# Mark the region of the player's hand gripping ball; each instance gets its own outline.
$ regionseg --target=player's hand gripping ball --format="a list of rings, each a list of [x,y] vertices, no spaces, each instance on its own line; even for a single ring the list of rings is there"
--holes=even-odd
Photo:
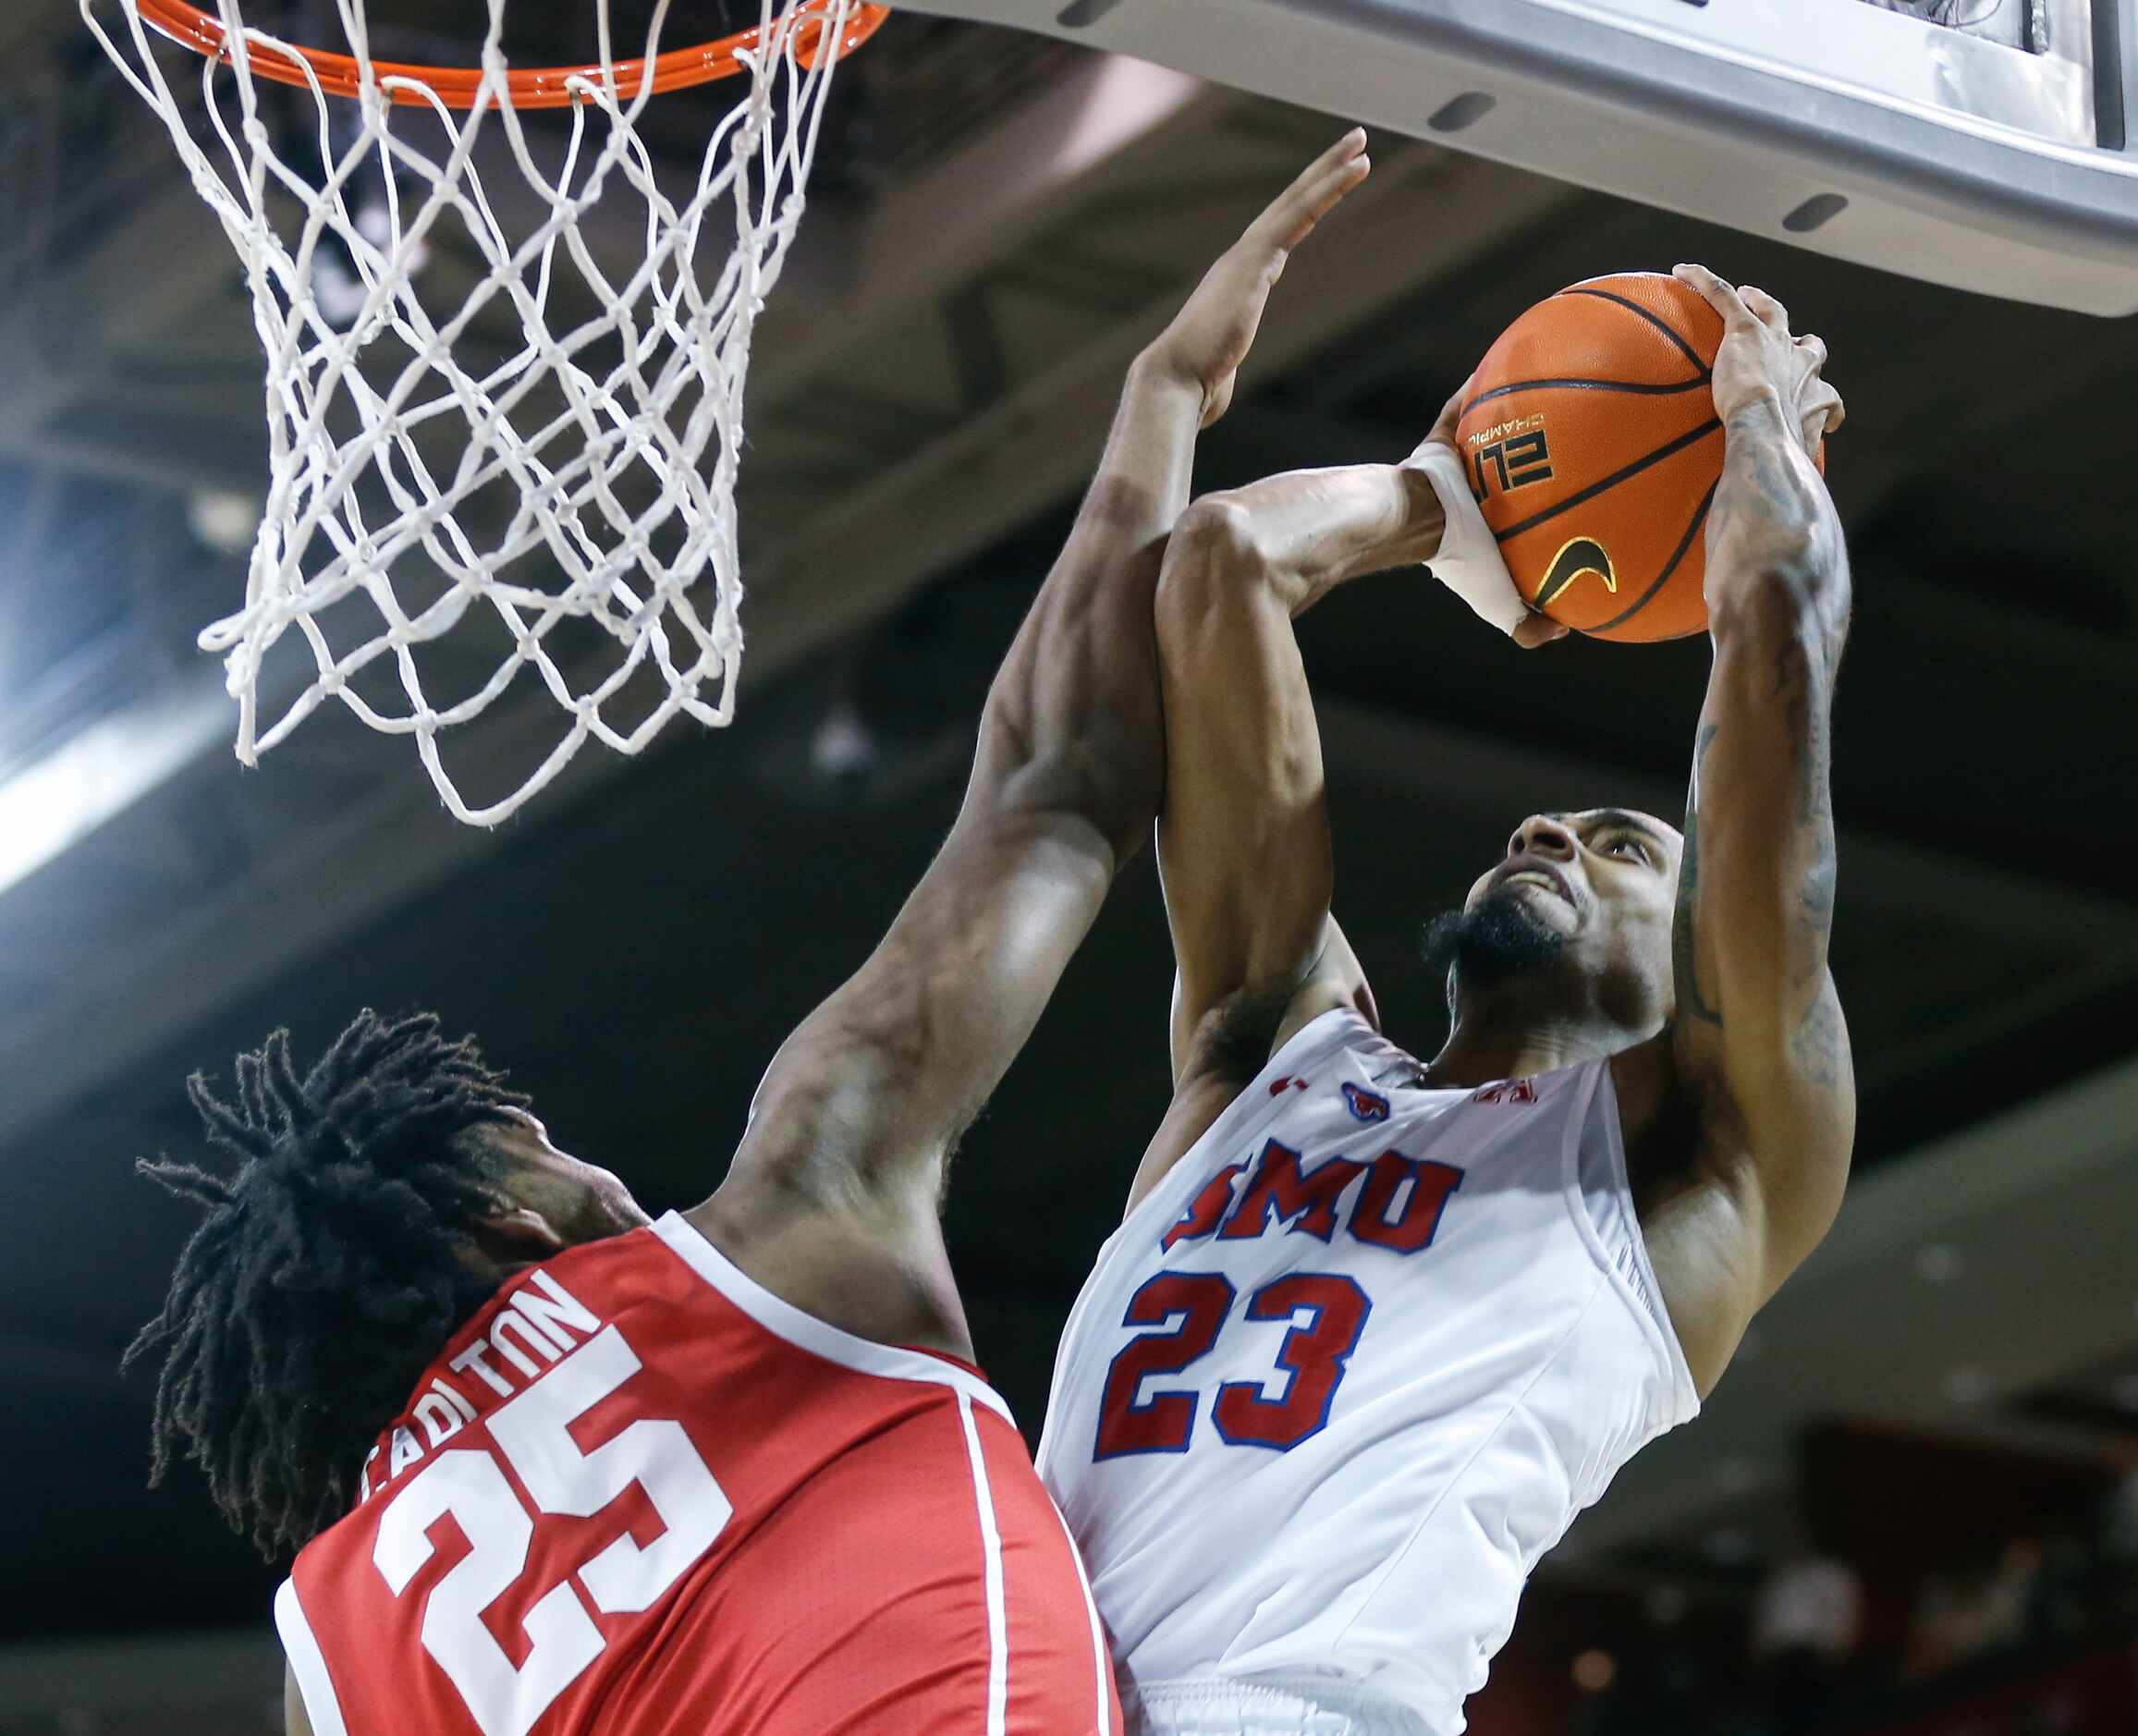
[[[1704,528],[1723,468],[1724,438],[1715,365],[1725,336],[1725,318],[1692,283],[1661,274],[1624,274],[1575,284],[1527,311],[1493,344],[1471,382],[1454,437],[1472,486],[1518,589],[1533,608],[1581,632],[1615,641],[1657,641],[1704,631]],[[1800,390],[1798,409],[1823,427],[1829,422],[1825,405],[1813,409]],[[1805,392],[1819,385],[1815,361]],[[1823,472],[1823,443],[1813,448]]]

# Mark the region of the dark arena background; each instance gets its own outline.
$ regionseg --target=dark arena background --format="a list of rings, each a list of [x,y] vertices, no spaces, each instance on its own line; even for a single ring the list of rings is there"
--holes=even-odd
[[[332,706],[249,772],[231,760],[232,708],[195,632],[237,604],[264,475],[257,348],[231,248],[66,0],[14,0],[0,12],[0,1736],[226,1736],[281,1729],[271,1570],[220,1529],[193,1472],[146,1488],[151,1376],[119,1377],[119,1352],[158,1304],[190,1212],[131,1174],[139,1155],[199,1155],[182,1082],[287,1023],[309,1057],[360,1008],[431,1009],[481,1038],[566,1148],[615,1168],[652,1210],[696,1203],[717,1184],[773,1047],[867,952],[942,837],[959,798],[984,687],[1070,518],[1125,366],[1242,222],[1348,120],[1049,36],[922,15],[894,17],[836,87],[802,238],[759,330],[740,498],[750,640],[738,722],[719,735],[681,724],[635,761],[591,751],[520,816],[488,833],[449,820],[407,751]],[[1542,1569],[1472,1726],[1481,1735],[2127,1736],[2138,1728],[2138,961],[2131,815],[2138,791],[2138,324],[1949,288],[1378,129],[1374,177],[1286,275],[1232,412],[1201,446],[1201,489],[1292,467],[1399,457],[1516,312],[1577,278],[1696,260],[1771,290],[1827,342],[1851,413],[1829,471],[1851,539],[1858,603],[1834,732],[1841,882],[1833,958],[1854,1033],[1863,1109],[1854,1186],[1834,1235],[1768,1314],[1699,1424],[1644,1452]],[[1569,643],[1522,655],[1416,571],[1350,586],[1301,626],[1329,760],[1344,921],[1406,1045],[1430,1054],[1444,1017],[1416,943],[1532,810],[1617,803],[1680,813],[1707,648]],[[1036,1439],[1057,1335],[1167,1096],[1167,936],[1147,854],[1128,874],[1032,1043],[958,1156],[947,1231],[982,1361]],[[2023,55],[2030,20],[2071,6],[1885,5]],[[649,139],[687,153],[726,98],[667,98]],[[474,776],[529,760],[510,715],[473,742]],[[481,28],[467,5],[422,16],[433,49]],[[2099,31],[2132,89],[2138,29]]]

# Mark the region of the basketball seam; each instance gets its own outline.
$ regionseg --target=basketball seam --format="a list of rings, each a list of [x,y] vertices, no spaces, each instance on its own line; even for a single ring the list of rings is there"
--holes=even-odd
[[[1583,630],[1598,635],[1622,625],[1640,612],[1661,591],[1681,564],[1706,519],[1720,485],[1718,478],[1702,499],[1682,539],[1659,575],[1641,596],[1619,615]]]
[[[1571,389],[1606,391],[1645,396],[1664,396],[1678,395],[1711,385],[1707,375],[1703,375],[1683,382],[1668,384],[1654,384],[1572,378],[1539,378],[1509,383],[1477,395],[1465,406],[1465,413],[1478,405],[1520,391],[1534,389]]]
[[[1574,287],[1559,292],[1568,295],[1579,295],[1601,299],[1624,308],[1657,329],[1705,376],[1711,376],[1711,367],[1668,323],[1633,300],[1608,291],[1586,287]]]
[[[1503,546],[1507,542],[1604,493],[1723,428],[1719,419],[1712,419],[1620,471],[1603,479],[1558,504],[1496,534],[1496,540]]]

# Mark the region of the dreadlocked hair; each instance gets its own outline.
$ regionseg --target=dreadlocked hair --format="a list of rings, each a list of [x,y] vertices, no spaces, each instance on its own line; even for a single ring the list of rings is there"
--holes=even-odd
[[[494,1206],[498,1167],[464,1131],[525,1105],[467,1038],[447,1040],[431,1012],[386,1021],[366,1008],[301,1080],[284,1029],[236,1060],[236,1098],[219,1097],[201,1072],[187,1081],[211,1144],[239,1159],[234,1175],[217,1176],[190,1164],[141,1159],[137,1171],[206,1210],[177,1260],[163,1311],[132,1340],[121,1366],[160,1358],[153,1431],[152,1485],[181,1457],[199,1463],[224,1519],[272,1560],[289,1555],[347,1511],[361,1461],[448,1337],[495,1289],[463,1262],[470,1217]]]

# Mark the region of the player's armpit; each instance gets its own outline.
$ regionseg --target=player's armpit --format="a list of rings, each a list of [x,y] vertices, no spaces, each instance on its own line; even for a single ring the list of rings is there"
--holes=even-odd
[[[1289,990],[1243,990],[1208,1010],[1183,1040],[1172,1103],[1140,1162],[1124,1214],[1132,1211],[1195,1144],[1285,1044],[1316,1018],[1340,1008],[1350,1008],[1378,1030],[1379,1014],[1362,969],[1339,926],[1329,918],[1324,949],[1304,982]],[[1181,996],[1181,982],[1176,976],[1176,1016]]]
[[[1749,1156],[1745,1131],[1715,1071],[1689,1069],[1676,1028],[1667,1027],[1655,1037],[1614,1055],[1610,1063],[1618,1113],[1645,1246],[1684,1357],[1704,1399],[1717,1384],[1767,1293],[1764,1196]]]

